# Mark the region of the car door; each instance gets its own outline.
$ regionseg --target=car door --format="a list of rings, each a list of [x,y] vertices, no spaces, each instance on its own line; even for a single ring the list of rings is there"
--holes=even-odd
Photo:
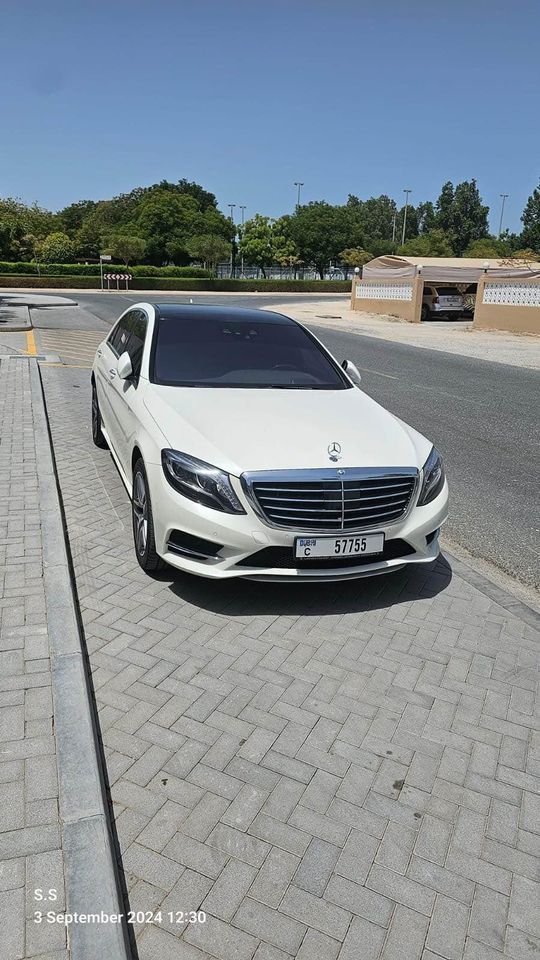
[[[118,425],[115,418],[115,408],[113,404],[113,383],[117,376],[117,363],[119,355],[125,350],[129,334],[127,327],[129,313],[125,313],[117,322],[112,329],[107,339],[98,347],[96,366],[96,385],[101,417],[110,442],[115,452],[118,442]]]
[[[136,435],[139,417],[138,408],[140,404],[138,391],[144,345],[148,326],[148,317],[142,309],[135,309],[126,314],[124,327],[127,335],[126,339],[119,338],[119,355],[125,351],[129,354],[132,366],[132,377],[123,380],[117,375],[110,379],[110,398],[116,433],[115,451],[122,468],[129,479],[134,436]]]

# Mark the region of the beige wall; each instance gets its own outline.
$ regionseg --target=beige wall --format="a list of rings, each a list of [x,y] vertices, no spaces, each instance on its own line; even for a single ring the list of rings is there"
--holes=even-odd
[[[484,303],[484,290],[487,283],[492,293],[495,286],[505,288],[509,299],[512,299],[512,289],[525,284],[527,292],[531,291],[531,283],[534,287],[531,299],[540,304],[540,278],[534,280],[512,279],[505,280],[486,277],[479,281],[476,300],[473,329],[496,329],[540,335],[540,305],[519,305],[514,303]]]
[[[420,322],[423,286],[423,281],[418,278],[403,280],[386,280],[382,281],[358,280],[354,278],[352,285],[351,298],[351,310],[396,316],[411,322]],[[364,291],[369,291],[370,286],[375,291],[380,291],[381,287],[403,287],[410,286],[412,290],[411,299],[402,299],[386,298],[379,296],[368,297],[364,296],[360,298],[356,294],[356,285],[361,285]]]

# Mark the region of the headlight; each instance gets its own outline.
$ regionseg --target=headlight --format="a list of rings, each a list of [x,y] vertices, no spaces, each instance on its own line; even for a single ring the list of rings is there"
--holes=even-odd
[[[173,488],[189,499],[210,508],[228,513],[246,513],[234,491],[228,474],[211,465],[180,452],[166,448],[162,453],[162,465],[166,478]]]
[[[423,482],[422,487],[418,501],[419,506],[429,504],[440,492],[444,484],[445,476],[441,454],[434,446],[423,468]]]

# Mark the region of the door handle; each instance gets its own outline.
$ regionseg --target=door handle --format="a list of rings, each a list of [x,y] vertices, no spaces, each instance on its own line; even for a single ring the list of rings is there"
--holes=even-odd
[[[109,371],[109,375],[111,380],[115,378],[117,374],[117,371],[113,368],[112,367]]]
[[[97,352],[98,359],[99,357],[100,359],[103,355],[103,353],[102,349],[98,349]]]

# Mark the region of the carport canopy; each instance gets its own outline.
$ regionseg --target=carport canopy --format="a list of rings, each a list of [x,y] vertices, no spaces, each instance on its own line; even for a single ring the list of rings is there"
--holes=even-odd
[[[440,283],[475,283],[482,277],[526,279],[540,277],[540,263],[508,259],[440,257],[413,257],[397,256],[380,256],[365,264],[362,271],[362,279],[367,280],[398,280],[419,277],[425,282]]]

